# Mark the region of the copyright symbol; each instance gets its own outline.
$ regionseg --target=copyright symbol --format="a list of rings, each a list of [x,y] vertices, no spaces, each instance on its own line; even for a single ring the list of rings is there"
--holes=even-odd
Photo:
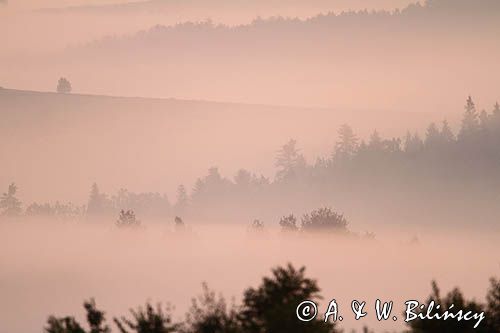
[[[297,318],[302,321],[307,322],[312,320],[316,318],[317,312],[317,307],[315,303],[311,301],[307,300],[302,302],[297,306],[296,311]]]

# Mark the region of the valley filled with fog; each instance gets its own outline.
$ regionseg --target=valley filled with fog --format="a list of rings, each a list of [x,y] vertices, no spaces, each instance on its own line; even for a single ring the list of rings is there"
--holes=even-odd
[[[3,314],[2,329],[9,332],[38,332],[48,314],[80,314],[83,300],[94,296],[99,305],[106,309],[108,317],[120,315],[148,300],[152,302],[172,303],[175,307],[174,316],[182,319],[193,298],[202,292],[202,281],[229,299],[239,297],[243,289],[258,282],[272,267],[290,262],[296,265],[305,265],[309,275],[317,279],[325,302],[336,298],[346,319],[339,326],[349,329],[367,325],[376,331],[401,330],[405,326],[402,318],[397,322],[378,322],[373,316],[372,304],[378,297],[385,301],[393,300],[396,314],[400,315],[408,298],[424,301],[431,288],[430,281],[434,278],[446,291],[458,285],[468,296],[483,300],[489,277],[498,274],[500,262],[493,254],[499,251],[498,234],[450,232],[443,234],[429,229],[421,235],[418,242],[412,241],[413,234],[403,231],[378,232],[376,240],[282,234],[276,226],[262,236],[249,233],[245,226],[221,225],[202,226],[203,221],[191,227],[190,233],[174,233],[173,222],[145,227],[141,230],[119,230],[113,224],[95,225],[55,224],[43,220],[21,225],[0,225],[0,234],[2,270],[1,281],[3,300],[0,304],[0,310]],[[354,299],[367,301],[371,315],[364,321],[357,322],[352,316],[349,303]]]

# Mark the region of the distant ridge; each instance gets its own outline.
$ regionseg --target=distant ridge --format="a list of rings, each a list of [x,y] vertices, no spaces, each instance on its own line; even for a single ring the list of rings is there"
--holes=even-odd
[[[65,94],[49,91],[26,90],[0,87],[0,107],[2,97],[9,96],[9,95],[19,97],[35,97],[42,98],[55,97],[63,99],[82,99],[82,98],[98,100],[122,101],[127,102],[139,101],[160,103],[185,104],[207,104],[215,106],[233,106],[256,107],[260,107],[277,109],[300,110],[320,110],[327,111],[331,108],[311,107],[290,106],[284,105],[277,105],[254,103],[248,103],[225,101],[216,101],[200,99],[183,99],[171,97],[154,97],[106,95],[86,93],[73,93]]]

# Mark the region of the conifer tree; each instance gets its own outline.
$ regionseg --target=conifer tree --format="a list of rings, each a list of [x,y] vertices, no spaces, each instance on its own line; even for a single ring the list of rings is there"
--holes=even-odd
[[[338,133],[338,139],[336,143],[335,150],[334,158],[338,160],[342,160],[349,159],[356,153],[358,146],[358,139],[349,125],[345,124],[339,128]]]
[[[446,120],[445,119],[442,123],[441,131],[440,134],[441,138],[444,143],[450,143],[454,141],[455,139],[455,137],[451,128]]]
[[[463,114],[462,125],[458,136],[460,140],[467,140],[471,138],[478,132],[480,127],[479,120],[479,116],[476,110],[476,108],[471,96],[469,96],[466,102],[464,116]]]

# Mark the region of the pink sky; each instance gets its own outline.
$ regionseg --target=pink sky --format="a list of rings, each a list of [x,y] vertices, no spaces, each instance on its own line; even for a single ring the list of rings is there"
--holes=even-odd
[[[80,5],[93,5],[115,3],[138,2],[146,0],[47,0],[43,1],[35,0],[9,0],[9,7],[13,8],[24,9],[44,8],[51,7],[79,6]],[[365,9],[363,8],[374,9],[389,8],[402,7],[414,1],[410,0],[330,0],[332,8],[332,10],[344,10],[349,8],[356,9]],[[317,2],[325,3],[329,0],[321,0]],[[282,0],[286,2],[288,0]]]
[[[74,6],[88,4],[100,4],[113,3],[128,2],[124,0],[47,0],[43,1],[35,0],[9,0],[9,7],[21,9],[30,9],[51,7],[55,7]]]

